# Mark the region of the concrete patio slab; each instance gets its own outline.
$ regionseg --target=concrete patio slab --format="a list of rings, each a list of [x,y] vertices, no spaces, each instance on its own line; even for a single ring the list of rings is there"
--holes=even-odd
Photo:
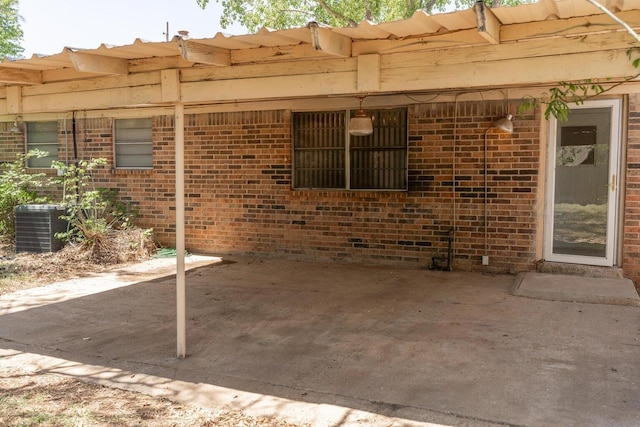
[[[425,425],[485,426],[506,425],[598,425],[637,426],[640,409],[640,315],[639,307],[531,299],[512,295],[514,276],[309,262],[233,256],[220,263],[196,267],[187,272],[188,358],[176,359],[175,276],[148,269],[148,277],[123,270],[108,278],[98,276],[53,287],[37,290],[0,297],[0,366],[23,365],[187,402],[240,409],[254,416],[276,416],[315,426],[402,426]]]
[[[573,275],[562,275],[533,272],[525,272],[517,275],[515,283],[514,295],[551,300],[591,303],[623,305],[640,306],[640,298],[632,280],[625,278],[603,277],[589,277]]]

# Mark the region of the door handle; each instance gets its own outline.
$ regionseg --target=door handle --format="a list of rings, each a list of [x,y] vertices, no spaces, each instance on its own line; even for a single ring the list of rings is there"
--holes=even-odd
[[[616,190],[616,176],[614,173],[611,178],[610,190],[613,192]]]

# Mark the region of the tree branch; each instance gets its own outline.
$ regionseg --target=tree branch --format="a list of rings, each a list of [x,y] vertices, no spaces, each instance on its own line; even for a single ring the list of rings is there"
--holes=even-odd
[[[323,0],[318,0],[319,5],[328,13],[335,18],[339,19],[347,23],[348,26],[352,27],[356,27],[357,23],[353,20],[348,18],[334,10]]]
[[[627,23],[620,19],[614,14],[605,7],[594,0],[585,0],[590,3],[599,9],[620,25],[624,27],[626,31],[636,39],[636,41],[640,42],[640,37]]]

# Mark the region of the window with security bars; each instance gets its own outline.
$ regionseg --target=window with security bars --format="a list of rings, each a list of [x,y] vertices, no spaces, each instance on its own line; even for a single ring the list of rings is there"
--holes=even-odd
[[[50,168],[53,161],[58,160],[58,126],[57,121],[49,121],[45,122],[26,122],[26,152],[37,150],[47,153],[45,157],[32,157],[27,160],[27,167],[32,168]]]
[[[349,118],[356,112],[340,111],[314,112],[304,112],[294,113],[293,121],[294,149],[294,189],[343,189],[366,190],[407,190],[407,109],[401,109],[367,110],[367,114],[373,115],[373,134],[366,136],[351,136],[348,132]]]
[[[121,169],[147,169],[152,168],[152,123],[151,118],[137,118],[135,119],[116,119],[114,127],[115,167]]]

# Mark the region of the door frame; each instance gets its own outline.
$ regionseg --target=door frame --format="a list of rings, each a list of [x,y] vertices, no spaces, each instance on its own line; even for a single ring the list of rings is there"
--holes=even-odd
[[[553,254],[555,182],[556,153],[558,121],[554,116],[549,119],[547,159],[547,178],[545,196],[544,234],[543,254],[546,261],[600,266],[616,266],[618,255],[620,189],[620,171],[622,147],[622,115],[623,107],[621,98],[597,100],[589,100],[580,105],[571,104],[569,109],[585,109],[611,107],[611,118],[608,185],[609,189],[608,197],[606,251],[604,257],[594,257],[579,255]]]

